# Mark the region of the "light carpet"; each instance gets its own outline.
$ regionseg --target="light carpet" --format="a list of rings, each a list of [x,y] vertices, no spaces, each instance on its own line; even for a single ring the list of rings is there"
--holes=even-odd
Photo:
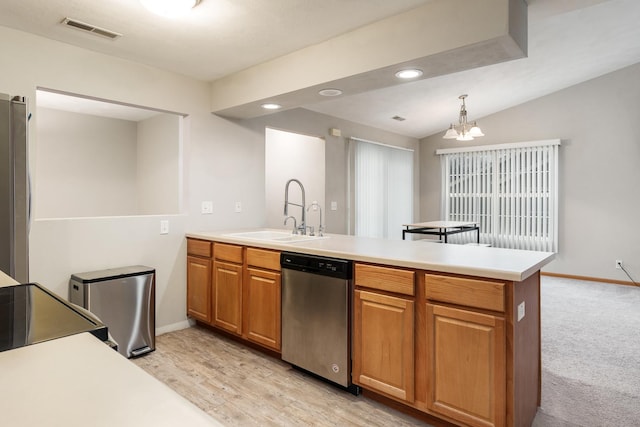
[[[533,425],[537,427],[574,426],[640,426],[640,288],[636,287],[565,279],[543,276],[541,292],[542,344],[542,403]]]

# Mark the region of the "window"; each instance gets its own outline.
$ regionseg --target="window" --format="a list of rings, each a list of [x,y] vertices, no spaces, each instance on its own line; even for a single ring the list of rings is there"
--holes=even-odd
[[[437,150],[436,154],[441,155],[442,177],[442,218],[453,221],[473,221],[479,223],[481,242],[498,247],[557,252],[558,224],[557,202],[558,192],[558,155],[559,139],[524,143]],[[470,232],[450,237],[453,242],[464,243],[471,240]]]
[[[391,146],[358,139],[352,137],[350,142],[353,155],[353,176],[354,224],[355,235],[359,236],[400,239],[402,235],[402,224],[411,223],[413,216],[413,184],[414,174],[413,170],[414,156],[413,150],[404,148]]]

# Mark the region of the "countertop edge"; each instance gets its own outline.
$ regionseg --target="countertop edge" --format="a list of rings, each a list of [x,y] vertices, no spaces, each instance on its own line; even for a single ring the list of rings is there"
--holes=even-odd
[[[234,237],[228,235],[250,231],[273,230],[264,228],[253,229],[233,230],[214,232],[187,232],[185,237],[190,238],[282,251],[287,251],[322,256],[347,259],[355,261],[446,273],[457,274],[494,279],[518,282],[523,281],[554,259],[556,254],[548,252],[521,251],[512,250],[516,252],[529,252],[535,260],[527,264],[526,268],[516,269],[485,268],[460,264],[439,263],[421,260],[404,259],[391,256],[375,256],[338,250],[329,250],[325,248],[318,248],[313,246],[318,240],[290,243],[281,243],[269,241]],[[493,251],[499,248],[473,247],[459,250]],[[334,235],[328,235],[329,239],[332,237],[360,239],[354,236]],[[456,246],[464,248],[464,245],[447,244],[447,250],[455,250]],[[396,243],[403,242],[408,245],[416,244],[416,241],[392,241]],[[427,245],[446,245],[438,243],[423,243]]]
[[[2,271],[0,271],[0,287],[1,287],[11,286],[16,285],[20,283],[18,282]]]
[[[203,426],[222,426],[201,409],[88,333],[82,333],[0,353],[0,360],[4,368],[3,377],[3,387],[0,391],[0,400],[8,404],[4,405],[3,420],[14,426],[52,425],[79,426],[90,424],[96,426],[145,426],[166,427],[178,425]],[[51,369],[52,363],[57,369]]]

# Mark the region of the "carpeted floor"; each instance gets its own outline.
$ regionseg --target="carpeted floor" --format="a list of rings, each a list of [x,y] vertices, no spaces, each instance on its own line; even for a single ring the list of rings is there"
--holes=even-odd
[[[535,427],[550,426],[640,426],[640,288],[636,287],[565,279],[542,276],[542,363],[543,371],[542,404],[534,423]]]

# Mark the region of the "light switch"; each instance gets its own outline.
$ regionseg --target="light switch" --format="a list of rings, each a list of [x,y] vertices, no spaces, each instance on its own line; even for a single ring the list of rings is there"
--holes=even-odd
[[[169,232],[169,221],[167,220],[161,220],[160,223],[160,234],[168,234]]]
[[[242,205],[240,201],[236,201],[238,202],[235,202],[235,212],[238,213],[242,212]]]
[[[213,202],[211,201],[203,201],[201,205],[201,213],[204,214],[212,214],[213,212]]]
[[[337,202],[335,201],[331,201],[330,208],[332,211],[336,211],[337,209]]]

